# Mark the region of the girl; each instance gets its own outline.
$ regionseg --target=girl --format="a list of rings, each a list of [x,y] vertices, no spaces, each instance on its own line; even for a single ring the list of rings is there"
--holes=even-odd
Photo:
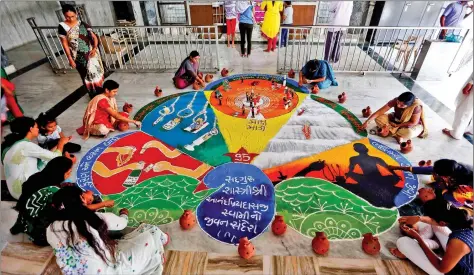
[[[265,51],[266,52],[274,51],[276,47],[277,40],[280,26],[280,12],[283,11],[283,1],[262,1],[261,5],[261,9],[266,10],[263,21],[261,30],[263,35],[268,41],[268,45]]]
[[[57,122],[54,118],[50,118],[47,114],[41,113],[37,119],[37,122],[40,128],[40,133],[38,137],[38,143],[42,148],[50,150],[57,147],[60,138],[66,138],[60,127]],[[74,143],[69,142],[64,145],[64,152],[73,153],[79,152],[81,150],[81,146]],[[72,136],[67,137],[70,141],[72,138]]]
[[[246,57],[250,56],[251,52],[251,43],[253,27],[255,22],[254,9],[250,1],[237,1],[236,6],[236,11],[239,16],[239,26],[241,41],[241,57]]]
[[[5,137],[1,147],[2,151],[1,159],[4,167],[6,178],[7,186],[10,193],[15,199],[19,198],[22,192],[22,184],[32,175],[43,169],[46,162],[51,160],[61,155],[65,144],[70,140],[67,138],[60,138],[57,147],[52,151],[46,150],[31,141],[38,137],[39,133],[38,126],[34,119],[27,117],[16,118],[11,124],[10,127],[12,133]],[[71,157],[67,153],[66,157]]]
[[[169,236],[161,231],[156,225],[141,224],[138,228],[117,241],[111,239],[107,234],[107,230],[120,230],[126,227],[128,220],[128,209],[120,209],[120,216],[110,213],[96,213],[86,207],[81,197],[83,193],[80,188],[71,186],[62,188],[53,196],[53,205],[59,209],[53,223],[47,229],[47,242],[52,246],[59,266],[64,274],[162,274],[164,258],[164,247],[169,241]]]

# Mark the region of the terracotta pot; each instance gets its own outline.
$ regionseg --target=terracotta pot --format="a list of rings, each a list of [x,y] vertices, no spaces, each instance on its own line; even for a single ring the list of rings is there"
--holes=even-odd
[[[225,77],[229,74],[229,70],[225,68],[224,67],[221,71],[221,76],[223,77]]]
[[[154,91],[155,96],[160,97],[162,94],[162,88],[161,90],[159,86],[156,86],[155,90]]]
[[[345,93],[344,92],[338,96],[338,99],[339,103],[343,103],[345,102],[347,98]]]
[[[412,141],[410,140],[405,141],[407,142],[403,142],[400,144],[400,148],[401,152],[405,154],[411,152],[413,149],[412,145]]]
[[[362,114],[364,118],[368,118],[371,114],[372,113],[370,107],[368,106],[362,110]]]
[[[213,80],[213,75],[209,74],[208,73],[205,77],[205,82],[209,83],[210,82]]]
[[[133,111],[133,105],[128,103],[125,103],[123,107],[123,111],[129,114]]]
[[[122,122],[119,122],[117,126],[118,130],[124,132],[122,131],[127,131],[129,128],[129,124],[126,122],[120,121]]]
[[[248,259],[252,257],[255,253],[255,248],[253,244],[249,241],[247,237],[244,237],[239,240],[238,252],[241,257],[245,259]]]
[[[180,223],[181,228],[184,230],[188,230],[194,227],[196,223],[196,220],[194,215],[191,210],[184,210],[184,212],[179,221]]]
[[[386,126],[381,127],[383,128],[378,128],[377,130],[377,134],[382,137],[387,137],[389,134],[390,133],[388,127]]]
[[[428,167],[432,165],[432,161],[430,160],[424,161],[426,160],[421,160],[420,162],[419,160],[418,166],[421,167]]]
[[[326,236],[324,232],[317,232],[315,236],[312,241],[312,247],[314,252],[319,255],[323,255],[327,253],[330,247],[330,245],[329,241]]]
[[[295,71],[293,69],[289,69],[291,70],[288,72],[288,77],[293,79],[295,76]]]
[[[282,215],[276,215],[274,220],[272,223],[272,232],[276,235],[281,235],[285,233],[287,229],[287,226]]]
[[[378,237],[373,236],[372,233],[367,233],[363,235],[362,245],[362,249],[368,254],[373,255],[377,255],[379,252],[381,248],[380,243],[378,239]]]
[[[194,90],[200,90],[201,86],[197,81],[195,81],[192,86]]]
[[[318,94],[319,90],[319,88],[316,84],[315,87],[314,85],[311,91],[312,94]]]
[[[433,161],[429,160],[427,161],[426,162],[426,166],[429,166],[427,167],[432,166],[432,162]]]

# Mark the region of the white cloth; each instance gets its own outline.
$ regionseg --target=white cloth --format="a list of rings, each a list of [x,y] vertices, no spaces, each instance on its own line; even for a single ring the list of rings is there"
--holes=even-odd
[[[57,125],[56,130],[52,133],[46,136],[41,134],[37,138],[39,146],[40,145],[42,145],[48,142],[48,141],[60,139],[60,134],[62,131],[62,130],[59,125]]]
[[[427,257],[419,244],[416,240],[409,237],[402,237],[397,240],[397,247],[399,251],[407,257],[410,261],[429,274],[442,274],[431,263]],[[424,223],[419,222],[417,224],[420,235],[424,241],[430,249],[436,249],[437,243],[435,248],[431,248],[434,244],[435,241],[431,239],[434,234],[438,240],[444,250],[446,250],[446,247],[451,231],[448,227],[434,226]],[[424,239],[428,237],[428,242]]]
[[[19,198],[22,192],[22,184],[32,175],[38,172],[44,168],[45,163],[58,156],[61,156],[61,151],[56,151],[52,152],[42,148],[31,141],[23,140],[15,143],[7,152],[3,161],[7,186],[10,193],[15,199]]]
[[[291,6],[289,6],[284,9],[284,13],[285,19],[282,23],[284,25],[292,25],[293,23],[293,7]]]
[[[451,136],[456,139],[461,139],[466,131],[470,131],[469,126],[472,120],[473,116],[473,101],[474,87],[471,91],[468,96],[463,94],[463,90],[467,83],[471,82],[472,84],[473,78],[473,73],[471,75],[461,88],[456,99],[456,106],[455,115],[452,127],[454,129],[450,131]]]
[[[68,242],[68,233],[62,230],[64,221],[56,221],[47,228],[47,239],[49,244],[53,247],[57,263],[64,274],[162,274],[164,258],[164,245],[168,243],[169,237],[156,226],[146,224],[142,224],[136,229],[119,240],[116,249],[116,264],[105,263],[88,244],[86,240],[80,238],[76,227],[72,223],[72,229],[74,232],[74,247],[80,251],[74,250]],[[111,213],[97,213],[107,224],[109,230],[121,230],[126,227],[128,220],[126,214],[119,217]],[[88,229],[95,238],[97,242],[106,252],[106,256],[110,258],[110,255],[98,233],[94,228],[88,226]]]
[[[338,1],[334,2],[330,2],[329,7],[329,19],[328,23],[329,25],[340,26],[349,26],[353,7],[353,1]],[[344,28],[332,28],[334,29],[329,29],[329,31],[338,31],[346,29]]]
[[[244,1],[240,0],[236,2],[236,12],[240,14],[241,13],[242,13],[247,10],[247,8],[251,6],[251,1]]]

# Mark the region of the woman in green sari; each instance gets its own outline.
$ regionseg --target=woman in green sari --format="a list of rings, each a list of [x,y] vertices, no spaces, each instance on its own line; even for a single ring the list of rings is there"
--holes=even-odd
[[[71,67],[76,68],[80,75],[89,93],[90,98],[93,98],[96,94],[96,87],[102,87],[104,79],[104,70],[100,56],[98,52],[98,38],[89,25],[82,21],[78,20],[76,11],[74,7],[70,5],[64,5],[62,9],[65,19],[65,21],[60,23],[58,27],[58,33]]]

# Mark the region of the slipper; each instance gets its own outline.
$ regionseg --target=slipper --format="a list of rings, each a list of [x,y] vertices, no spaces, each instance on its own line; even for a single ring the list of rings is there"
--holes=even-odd
[[[454,139],[454,138],[451,134],[449,129],[445,128],[442,130],[443,134],[444,134]]]
[[[389,250],[391,254],[397,258],[402,259],[407,259],[407,257],[401,253],[398,249],[399,248],[390,248]]]

